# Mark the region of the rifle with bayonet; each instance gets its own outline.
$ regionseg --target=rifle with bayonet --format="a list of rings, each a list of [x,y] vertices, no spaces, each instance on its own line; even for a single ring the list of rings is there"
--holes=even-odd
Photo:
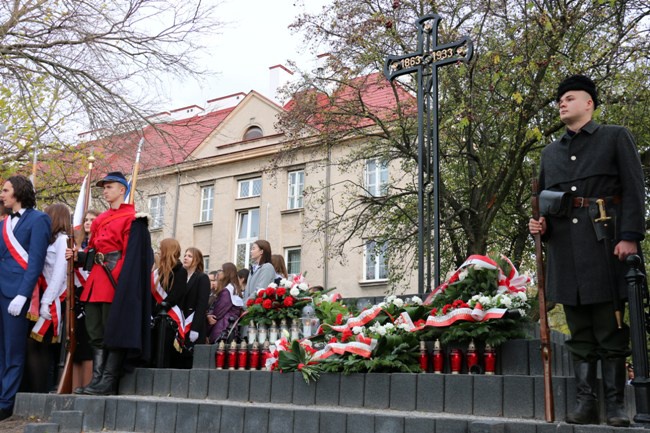
[[[65,343],[66,355],[63,371],[57,389],[57,394],[68,394],[72,393],[74,355],[76,347],[75,310],[75,296],[74,273],[74,257],[71,257],[68,261],[67,275],[66,316],[66,339]],[[73,235],[71,232],[68,238],[68,248],[73,249]]]
[[[544,389],[545,415],[546,422],[554,422],[554,407],[552,383],[552,353],[550,337],[550,328],[548,324],[547,309],[545,294],[545,272],[542,247],[541,234],[539,233],[533,235],[535,243],[535,250],[537,274],[538,298],[540,318],[539,317],[540,327],[541,352],[543,367]],[[540,219],[539,196],[539,189],[538,180],[535,174],[533,174],[532,187],[532,204],[533,218],[538,221]]]

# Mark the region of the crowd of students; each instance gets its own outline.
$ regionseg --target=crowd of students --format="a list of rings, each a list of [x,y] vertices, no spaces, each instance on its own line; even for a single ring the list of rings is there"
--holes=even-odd
[[[105,213],[90,209],[84,214],[83,230],[75,235],[74,247],[68,246],[68,235],[71,231],[71,214],[67,205],[60,203],[47,206],[43,213],[35,210],[35,194],[30,181],[22,176],[13,176],[6,182],[0,195],[0,225],[3,235],[0,239],[0,266],[15,265],[14,286],[0,280],[1,323],[3,336],[0,351],[6,361],[0,365],[0,374],[3,384],[0,400],[0,421],[11,415],[16,391],[46,393],[57,389],[61,367],[66,354],[64,325],[65,321],[69,272],[68,261],[73,260],[74,288],[74,335],[76,342],[73,357],[72,389],[78,394],[107,395],[116,393],[119,378],[125,368],[146,365],[158,367],[192,368],[194,345],[238,339],[238,321],[245,309],[245,300],[272,283],[288,277],[284,257],[273,255],[268,241],[258,240],[251,245],[251,269],[239,269],[231,262],[223,263],[218,270],[206,274],[202,251],[192,246],[183,251],[179,242],[172,238],[163,239],[154,255],[145,217],[136,215],[133,205],[123,201],[129,186],[121,172],[111,172],[98,182],[109,208]]]

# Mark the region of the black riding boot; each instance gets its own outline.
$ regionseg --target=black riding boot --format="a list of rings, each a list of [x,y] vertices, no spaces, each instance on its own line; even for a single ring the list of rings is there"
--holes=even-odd
[[[84,394],[91,395],[112,395],[116,394],[118,384],[122,369],[122,365],[125,357],[126,352],[123,350],[110,350],[106,360],[102,377],[99,383],[94,386],[85,387]]]
[[[624,392],[626,381],[626,377],[625,358],[615,358],[611,359],[602,359],[602,375],[603,379],[606,408],[606,419],[608,425],[618,427],[629,427],[630,421],[626,413],[624,403]]]
[[[76,394],[84,394],[85,388],[92,386],[96,386],[101,380],[104,368],[104,364],[106,360],[107,351],[103,349],[99,349],[93,348],[93,369],[92,378],[89,384],[76,388],[73,392]]]
[[[566,416],[566,422],[572,424],[599,424],[598,401],[596,395],[596,362],[589,362],[578,360],[574,360],[574,365],[576,384],[576,406],[574,411]]]

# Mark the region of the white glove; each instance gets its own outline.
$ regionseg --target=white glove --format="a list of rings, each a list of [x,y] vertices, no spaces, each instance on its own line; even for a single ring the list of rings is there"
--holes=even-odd
[[[199,335],[198,332],[194,331],[190,331],[189,337],[191,342],[193,343],[197,340]]]
[[[46,320],[51,320],[52,318],[50,310],[50,305],[49,305],[45,303],[41,303],[40,309],[39,313],[42,318]]]
[[[20,314],[23,307],[27,299],[25,296],[21,295],[16,295],[16,296],[10,303],[8,307],[8,313],[13,316],[17,316]]]

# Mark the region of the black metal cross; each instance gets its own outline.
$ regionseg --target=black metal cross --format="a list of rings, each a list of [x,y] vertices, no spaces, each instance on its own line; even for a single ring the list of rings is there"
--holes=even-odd
[[[390,82],[401,75],[417,72],[418,137],[418,290],[421,295],[431,289],[431,220],[433,216],[434,228],[434,250],[435,262],[434,275],[435,287],[440,286],[440,260],[439,157],[438,120],[438,86],[437,67],[459,62],[467,62],[471,59],[473,51],[472,41],[467,36],[449,44],[438,45],[438,26],[441,18],[436,14],[430,14],[419,18],[417,22],[418,34],[418,46],[416,52],[400,56],[387,56],[383,73]],[[431,213],[431,193],[433,193],[433,215]]]

